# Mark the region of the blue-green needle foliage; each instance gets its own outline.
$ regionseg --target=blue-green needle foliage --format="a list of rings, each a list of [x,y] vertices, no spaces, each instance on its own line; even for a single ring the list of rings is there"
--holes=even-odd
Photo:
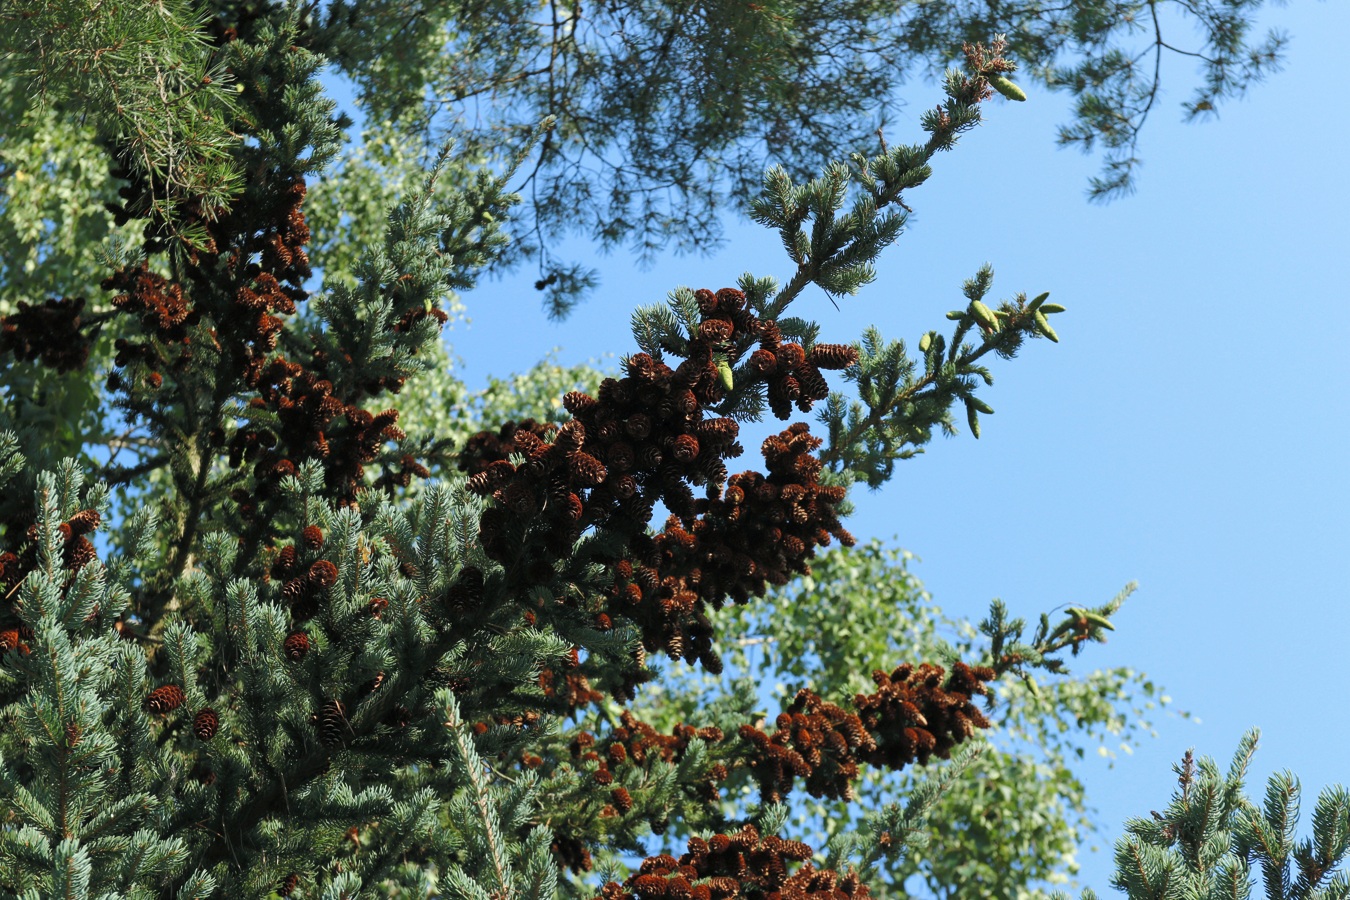
[[[165,775],[147,714],[141,708],[145,654],[99,623],[126,610],[130,595],[98,560],[91,560],[72,572],[66,556],[66,530],[76,515],[99,516],[107,512],[107,491],[100,486],[85,487],[73,463],[37,477],[36,565],[19,586],[16,599],[34,648],[11,648],[7,665],[0,672],[0,691],[7,695],[24,685],[23,702],[6,705],[15,734],[5,741],[0,763],[0,786],[9,811],[0,834],[0,856],[10,890],[35,896],[101,897],[114,884],[129,897],[159,897],[159,886],[182,874],[189,859],[185,842],[166,827],[168,808],[158,801]],[[211,892],[215,880],[200,871],[191,880],[195,891]],[[192,638],[175,631],[172,652],[181,653]]]
[[[1340,785],[1327,786],[1318,796],[1311,820],[1311,836],[1299,838],[1300,784],[1292,772],[1278,772],[1268,780],[1264,800],[1258,804],[1245,791],[1245,776],[1257,744],[1258,732],[1253,730],[1243,737],[1226,773],[1207,756],[1197,760],[1189,750],[1177,767],[1178,786],[1167,806],[1145,818],[1130,819],[1116,847],[1113,886],[1133,900],[1245,900],[1259,894],[1270,900],[1344,900],[1350,896],[1350,793]],[[1094,893],[1087,891],[1083,900],[1094,900]]]
[[[784,315],[790,304],[811,284],[823,289],[831,299],[852,295],[875,278],[874,263],[880,253],[902,234],[907,216],[906,192],[922,186],[932,174],[931,161],[980,121],[979,102],[991,95],[990,80],[1016,67],[1002,56],[1006,42],[1001,36],[989,46],[967,46],[967,75],[952,69],[945,77],[946,100],[920,117],[927,142],[893,147],[874,157],[855,153],[848,163],[833,163],[818,177],[798,183],[780,166],[766,172],[761,192],[750,204],[752,219],[777,232],[796,270],[781,288],[774,279],[743,275],[738,283],[758,316],[775,320],[784,335],[811,349],[822,331],[818,323]],[[895,461],[918,454],[936,431],[955,432],[955,408],[961,409],[973,435],[980,435],[980,416],[993,414],[993,408],[975,394],[978,383],[993,384],[992,372],[980,361],[990,354],[1012,359],[1028,338],[1059,340],[1047,317],[1065,311],[1044,292],[1029,301],[1024,293],[991,307],[984,302],[992,286],[993,270],[987,264],[962,287],[968,306],[949,313],[951,335],[929,330],[918,342],[919,357],[911,357],[903,341],[887,340],[872,327],[854,345],[859,360],[844,373],[858,387],[855,399],[833,391],[817,414],[829,441],[820,457],[843,484],[861,481],[876,489],[893,475]],[[680,351],[684,345],[681,324],[687,331],[698,316],[691,293],[676,293],[667,306],[643,307],[633,314],[633,332],[640,348],[659,359],[663,350]],[[759,420],[767,401],[751,370],[755,360],[747,353],[731,373],[731,390],[717,411],[738,419]],[[737,358],[748,347],[727,348]]]

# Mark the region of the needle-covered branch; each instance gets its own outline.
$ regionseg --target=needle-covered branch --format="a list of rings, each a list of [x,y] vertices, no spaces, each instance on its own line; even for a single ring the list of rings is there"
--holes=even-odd
[[[683,290],[632,317],[637,349],[590,392],[556,376],[546,409],[471,434],[467,424],[545,396],[541,388],[477,410],[437,344],[454,296],[509,250],[513,171],[479,167],[473,142],[446,147],[420,189],[401,195],[374,238],[337,256],[331,281],[308,215],[309,186],[340,152],[343,121],[320,84],[316,12],[265,4],[221,5],[199,31],[239,92],[219,114],[232,139],[222,152],[241,179],[234,202],[181,176],[166,207],[160,169],[126,164],[137,136],[111,135],[106,151],[125,180],[112,214],[141,233],[109,265],[99,298],[30,303],[0,318],[6,363],[89,383],[83,415],[136,438],[115,489],[86,487],[74,461],[34,475],[15,457],[16,441],[0,435],[0,547],[0,716],[15,726],[0,729],[0,893],[146,897],[241,896],[550,897],[558,886],[575,895],[596,859],[639,848],[653,833],[707,828],[680,858],[661,853],[602,888],[607,897],[868,897],[862,873],[915,834],[959,766],[948,768],[904,810],[866,825],[877,846],[839,841],[831,867],[817,869],[812,847],[786,835],[785,797],[849,802],[866,771],[906,772],[958,754],[993,723],[980,707],[1000,671],[1055,666],[1050,655],[1095,634],[1110,611],[1070,609],[1070,622],[1021,646],[1021,623],[992,622],[993,666],[916,654],[865,661],[872,682],[840,698],[802,686],[770,720],[747,690],[709,711],[715,722],[650,724],[625,705],[657,687],[657,653],[721,674],[728,606],[771,609],[758,599],[810,574],[821,548],[855,543],[842,521],[849,480],[877,482],[959,403],[988,414],[975,390],[989,353],[1010,357],[1027,336],[1053,337],[1044,296],[987,307],[988,270],[972,281],[949,341],[929,335],[916,362],[872,332],[856,345],[821,341],[826,328],[787,313],[810,285],[842,298],[873,279],[875,257],[903,231],[907,198],[997,91],[1012,95],[1002,41],[966,47],[966,69],[947,74],[943,102],[923,116],[924,142],[836,164],[813,176],[771,170],[753,214],[780,233],[791,264],[785,285],[749,276],[722,290]],[[800,420],[763,439],[756,461],[733,473],[743,423],[769,413],[783,421],[826,401],[829,448]],[[535,146],[548,155],[579,125],[565,114],[506,140],[520,166]],[[400,422],[435,418],[403,401],[420,380],[443,423],[411,441]],[[829,393],[832,371],[858,386],[855,407]],[[558,28],[585,21],[562,10]]]

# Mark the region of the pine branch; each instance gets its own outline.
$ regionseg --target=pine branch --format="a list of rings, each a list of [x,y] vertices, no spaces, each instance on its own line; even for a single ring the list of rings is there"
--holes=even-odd
[[[184,2],[122,4],[114,8],[91,0],[45,0],[5,13],[1,47],[20,61],[20,73],[29,79],[38,97],[49,103],[71,102],[95,121],[103,135],[122,143],[121,159],[159,189],[152,202],[157,213],[177,228],[184,225],[175,206],[189,198],[201,198],[209,211],[223,206],[237,195],[243,180],[229,153],[237,140],[228,127],[234,108],[231,87],[221,62],[215,59],[203,32],[203,20]]]

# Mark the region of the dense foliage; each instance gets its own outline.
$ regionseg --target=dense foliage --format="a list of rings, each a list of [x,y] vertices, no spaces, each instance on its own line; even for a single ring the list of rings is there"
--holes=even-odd
[[[1187,119],[1206,118],[1278,67],[1286,37],[1280,32],[1256,33],[1265,0],[1077,0],[1073,3],[854,0],[673,3],[662,0],[596,4],[474,0],[448,2],[342,0],[304,5],[296,27],[302,41],[353,82],[362,100],[368,139],[394,147],[436,145],[439,134],[456,133],[462,160],[503,164],[546,115],[557,119],[526,172],[512,259],[534,259],[548,309],[562,315],[594,282],[592,269],[559,253],[562,236],[576,233],[647,256],[667,248],[704,249],[721,241],[724,213],[739,211],[758,193],[760,172],[777,164],[800,182],[814,176],[821,163],[904,134],[893,133],[911,81],[937,77],[966,44],[1004,32],[1027,80],[1074,97],[1073,117],[1056,134],[1059,144],[1101,154],[1102,172],[1088,187],[1094,198],[1118,196],[1135,185],[1141,135],[1163,92],[1163,62],[1176,61],[1192,71],[1190,83],[1170,84]],[[169,193],[194,185],[227,191],[244,173],[222,171],[221,126],[232,99],[221,79],[203,80],[215,60],[172,23],[193,18],[187,3],[132,2],[110,18],[89,0],[14,0],[0,12],[8,26],[0,42],[52,97],[78,97],[97,125],[126,139],[126,162],[143,174],[153,169]],[[269,15],[267,3],[213,0],[204,9],[226,28]],[[146,103],[172,97],[176,118],[147,128]],[[81,19],[92,24],[78,29],[54,27]],[[384,159],[398,167],[400,149]]]
[[[4,21],[24,23],[10,67],[41,77],[47,104],[7,94],[5,242],[0,302],[0,811],[0,891],[18,896],[364,896],[733,898],[906,896],[918,881],[933,896],[1031,896],[1065,875],[1087,819],[1075,758],[1144,730],[1158,691],[1129,670],[1071,676],[1062,654],[1102,638],[1123,598],[1026,623],[996,603],[979,627],[943,620],[896,553],[856,541],[844,526],[850,485],[882,486],[939,431],[979,430],[992,361],[1056,334],[1047,293],[994,302],[988,266],[963,284],[961,305],[910,349],[872,329],[852,342],[790,312],[808,286],[842,297],[870,282],[874,258],[903,232],[910,197],[996,94],[1019,98],[1004,40],[965,44],[964,68],[943,77],[944,100],[921,117],[922,141],[853,154],[810,175],[802,158],[771,168],[748,198],[751,217],[780,234],[788,258],[784,280],[744,275],[733,288],[673,290],[666,302],[632,311],[634,341],[613,376],[548,364],[472,396],[452,375],[441,331],[481,272],[509,257],[517,175],[532,183],[568,152],[583,116],[504,130],[510,164],[496,170],[482,134],[445,148],[423,178],[420,158],[393,137],[344,156],[344,176],[317,181],[342,155],[342,118],[318,78],[327,51],[368,87],[369,108],[415,130],[428,125],[408,110],[455,60],[507,61],[523,37],[508,9],[411,10],[396,38],[417,52],[386,54],[371,37],[393,11],[333,4],[323,13],[222,3],[199,28],[186,6],[65,4],[4,8]],[[1318,813],[1319,844],[1293,852],[1313,888],[1335,867],[1344,804],[1333,798]],[[437,42],[446,13],[465,26],[448,53]],[[731,465],[764,421],[756,464]],[[586,197],[549,205],[585,223]],[[775,17],[775,42],[812,23]],[[829,52],[791,77],[829,75]],[[705,125],[737,108],[704,104]],[[724,53],[732,44],[713,33],[699,46]],[[671,51],[691,39],[672,25]]]
[[[1248,900],[1258,886],[1256,872],[1260,872],[1260,887],[1267,900],[1339,900],[1350,897],[1350,874],[1343,866],[1350,857],[1350,791],[1336,784],[1321,791],[1314,806],[1311,837],[1298,838],[1301,789],[1297,778],[1286,770],[1270,777],[1262,805],[1257,805],[1245,792],[1245,776],[1257,744],[1257,731],[1244,735],[1226,774],[1208,756],[1197,760],[1190,750],[1175,768],[1179,786],[1163,812],[1152,810],[1149,818],[1135,818],[1126,823],[1126,835],[1116,844],[1116,872],[1111,884],[1132,900],[1191,896],[1208,900]],[[1097,900],[1094,892],[1084,891],[1083,900]]]

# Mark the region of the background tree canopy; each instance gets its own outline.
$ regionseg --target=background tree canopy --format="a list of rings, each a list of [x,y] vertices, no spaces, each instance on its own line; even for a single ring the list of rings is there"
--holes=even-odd
[[[500,165],[545,116],[557,117],[526,174],[513,259],[536,259],[548,310],[561,316],[594,279],[590,267],[558,256],[559,239],[573,233],[647,257],[667,248],[691,252],[718,244],[723,214],[744,208],[767,165],[780,165],[798,180],[815,172],[821,163],[893,139],[902,85],[916,78],[932,78],[958,57],[961,44],[1004,32],[1024,78],[1072,94],[1074,117],[1059,128],[1057,142],[1101,153],[1102,169],[1088,193],[1101,200],[1133,189],[1141,132],[1159,100],[1166,55],[1193,62],[1182,110],[1186,118],[1206,118],[1279,66],[1283,34],[1252,34],[1263,0],[1103,0],[1076,3],[835,0],[809,3],[765,2],[543,4],[510,0],[435,3],[339,0],[307,7],[301,27],[305,43],[355,82],[371,136],[413,147],[424,164],[447,133],[457,137],[459,157]],[[107,86],[131,75],[95,48],[118,37],[109,33],[69,48],[56,39],[28,41],[11,31],[20,59],[36,59],[40,83],[59,93],[73,73],[83,73],[75,90],[109,112]],[[211,184],[219,192],[232,182],[219,168],[220,132],[209,122],[182,122],[196,165],[143,150],[148,165],[172,166],[170,184]],[[204,10],[219,22],[242,22],[266,12],[265,4],[222,2]],[[204,91],[199,78],[175,90],[190,105],[228,100],[220,91]],[[188,36],[157,35],[169,58],[192,55]],[[122,101],[112,118],[135,126],[141,107]],[[57,19],[81,9],[64,2],[34,5]]]

